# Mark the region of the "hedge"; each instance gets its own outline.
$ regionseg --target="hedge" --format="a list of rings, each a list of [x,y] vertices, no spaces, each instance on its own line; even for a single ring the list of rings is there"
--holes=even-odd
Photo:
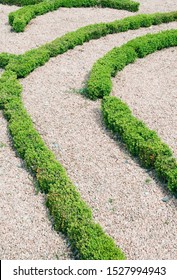
[[[53,154],[45,145],[39,134],[35,129],[32,122],[23,105],[21,97],[22,87],[18,81],[15,73],[11,71],[5,71],[0,79],[0,108],[4,110],[4,114],[9,123],[8,127],[13,140],[13,144],[18,154],[25,162],[28,169],[33,172],[37,183],[42,192],[47,193],[47,206],[52,217],[55,229],[65,234],[69,241],[74,254],[80,259],[98,259],[102,260],[125,259],[123,252],[117,247],[112,238],[106,235],[100,226],[93,221],[91,209],[85,203],[68,177],[65,170],[59,162],[55,158]]]
[[[50,58],[56,56],[65,52],[73,48],[78,45],[80,45],[93,39],[97,39],[101,37],[106,35],[115,33],[124,32],[130,29],[136,29],[142,27],[150,27],[148,26],[169,22],[177,20],[177,12],[170,12],[168,13],[158,13],[147,15],[142,14],[140,15],[128,17],[122,20],[118,20],[108,23],[93,24],[79,29],[75,31],[67,33],[67,34],[60,37],[51,42],[44,45],[36,49],[31,50],[22,55],[17,56],[14,58],[10,59],[8,66],[6,68],[7,70],[11,70],[17,73],[17,77],[20,78],[25,77],[31,72],[38,67],[45,64]],[[90,98],[92,94],[91,92],[92,90],[90,85],[88,85],[89,92]],[[94,94],[96,94],[95,87],[93,89],[93,100],[94,98]],[[92,69],[97,69],[97,65]],[[101,74],[99,71],[98,79]],[[93,86],[93,79],[91,83]],[[96,65],[100,63],[98,62]]]
[[[4,4],[13,5],[20,6],[33,5],[41,2],[45,0],[0,0],[0,4]]]
[[[95,75],[95,81],[93,78],[92,72],[89,84],[91,86],[92,90],[91,98],[99,97],[103,97],[102,106],[103,119],[108,129],[119,136],[131,154],[139,159],[140,163],[145,167],[154,169],[159,179],[167,183],[169,190],[177,196],[177,162],[172,153],[171,149],[164,143],[160,140],[155,131],[149,129],[144,123],[133,116],[132,113],[126,104],[117,98],[108,96],[111,90],[111,83],[110,85],[111,76],[115,76],[115,74],[128,64],[134,61],[138,57],[144,57],[149,54],[161,49],[170,47],[177,46],[177,30],[170,30],[151,35],[146,35],[130,41],[126,44],[119,48],[116,48],[104,56],[104,59],[99,60],[99,68],[93,68]],[[94,90],[97,92],[93,95]],[[91,83],[93,80],[93,87]]]
[[[0,68],[5,68],[6,65],[8,65],[10,59],[12,59],[16,57],[16,55],[7,53],[0,53]]]
[[[58,9],[61,7],[69,7],[67,8],[76,7],[91,7],[96,6],[107,7],[117,9],[123,9],[134,12],[138,10],[139,4],[139,3],[129,0],[53,0],[49,1],[44,1],[40,3],[33,5],[29,5],[9,14],[9,24],[13,27],[14,31],[19,32],[23,32],[26,26],[31,20],[37,16],[42,15],[50,11],[53,11]]]
[[[138,158],[143,167],[155,169],[157,175],[160,180],[166,183],[170,191],[176,195],[177,195],[177,160],[173,157],[172,152],[168,146],[160,140],[155,131],[149,129],[144,123],[133,116],[130,110],[126,104],[119,99],[115,97],[109,96],[105,96],[102,101],[102,109],[103,117],[106,127],[109,129],[121,139],[130,153],[134,156]]]
[[[102,98],[110,94],[112,87],[111,77],[114,77],[118,71],[121,71],[127,64],[132,63],[138,58],[142,58],[149,54],[161,49],[169,47],[176,46],[177,44],[177,30],[169,30],[171,31],[166,31],[155,34],[149,34],[132,40],[120,47],[114,48],[110,51],[103,57],[98,60],[93,66],[91,71],[90,76],[87,82],[87,95],[90,99],[95,100],[98,98]]]

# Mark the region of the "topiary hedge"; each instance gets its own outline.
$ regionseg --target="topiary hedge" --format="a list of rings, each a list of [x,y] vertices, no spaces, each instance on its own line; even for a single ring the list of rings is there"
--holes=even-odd
[[[117,134],[124,143],[126,147],[133,156],[137,157],[142,165],[147,168],[153,168],[156,172],[159,179],[166,182],[170,190],[175,194],[177,194],[177,163],[174,157],[173,157],[171,149],[165,144],[161,140],[157,135],[155,131],[149,129],[144,123],[133,116],[130,110],[126,104],[116,97],[107,96],[103,98],[102,104],[102,108],[103,118],[107,128],[111,130],[113,133]]]
[[[22,6],[33,5],[41,2],[45,0],[0,0],[0,4],[6,4],[11,5]]]
[[[139,159],[140,163],[145,167],[154,169],[159,179],[165,181],[170,191],[176,195],[177,195],[177,162],[172,153],[171,149],[164,143],[161,140],[157,135],[155,131],[150,130],[144,123],[133,116],[127,105],[118,98],[106,96],[110,94],[112,85],[111,82],[111,76],[115,76],[116,73],[124,68],[128,64],[134,62],[136,58],[145,56],[158,50],[165,48],[177,46],[177,30],[171,30],[158,33],[159,34],[149,34],[130,41],[126,44],[119,48],[115,48],[98,61],[92,69],[91,75],[88,84],[89,85],[88,94],[91,88],[91,98],[95,99],[99,97],[103,97],[102,106],[103,118],[106,125],[113,133],[118,134],[121,139],[124,143],[131,154]]]
[[[53,0],[49,1],[45,0],[44,2],[39,1],[40,3],[33,5],[29,5],[9,14],[9,23],[13,28],[15,32],[20,32],[24,31],[25,27],[29,23],[31,19],[35,18],[37,16],[42,15],[50,11],[53,11],[58,9],[61,7],[65,7],[69,8],[74,7],[91,7],[95,6],[106,7],[117,9],[122,9],[134,12],[138,10],[139,4],[139,3],[129,0]]]
[[[87,94],[91,100],[96,100],[97,98],[101,98],[110,94],[112,87],[111,77],[114,77],[118,71],[122,70],[126,65],[133,62],[138,58],[142,58],[147,55],[161,49],[169,47],[176,46],[177,42],[177,30],[172,30],[170,31],[165,31],[154,35],[150,34],[134,39],[130,41],[126,44],[121,47],[115,48],[109,52],[103,57],[98,60],[93,66],[91,71],[90,76],[87,82]]]
[[[147,15],[140,15],[128,17],[124,19],[114,21],[110,23],[106,23],[94,24],[83,27],[75,31],[66,34],[59,38],[36,49],[31,50],[22,55],[17,56],[11,59],[10,60],[8,65],[6,68],[7,70],[11,70],[17,73],[18,78],[25,77],[32,71],[38,67],[44,64],[52,57],[56,56],[76,47],[74,46],[80,45],[93,39],[97,39],[106,35],[115,33],[124,32],[130,29],[136,29],[142,27],[148,27],[152,25],[175,21],[177,20],[177,12],[171,12],[167,13],[158,13]],[[96,90],[98,82],[101,74],[105,73],[105,69],[101,70],[97,76],[97,81],[95,78],[94,69],[99,69],[100,65],[99,60],[94,66],[88,85],[89,96],[93,99],[96,98],[96,94],[100,94],[100,89]],[[105,83],[107,87],[111,81]],[[112,85],[110,83],[108,91]],[[96,84],[94,87],[94,79]],[[106,73],[104,77],[106,80]],[[93,86],[93,90],[91,89]]]
[[[23,105],[21,97],[22,87],[18,81],[15,73],[11,71],[5,71],[0,79],[0,108],[4,110],[4,114],[9,123],[8,127],[13,139],[13,145],[20,157],[25,161],[26,165],[33,173],[40,189],[47,194],[47,205],[52,216],[55,229],[64,233],[68,238],[74,253],[79,259],[98,259],[102,260],[121,259],[125,259],[123,252],[117,247],[112,239],[106,235],[100,226],[93,221],[91,209],[85,203],[68,177],[65,170],[59,162],[55,158],[53,154],[45,145],[39,134],[35,129],[32,122]]]
[[[5,68],[6,65],[8,65],[10,59],[12,59],[16,57],[16,55],[12,54],[4,53],[0,53],[0,68]]]

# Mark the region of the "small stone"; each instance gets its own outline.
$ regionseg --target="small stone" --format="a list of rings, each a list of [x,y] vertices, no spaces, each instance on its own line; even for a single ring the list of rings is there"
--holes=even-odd
[[[166,196],[162,198],[163,203],[164,202],[168,202],[170,199],[170,197],[168,196]]]
[[[53,143],[53,147],[56,148],[60,147],[59,146],[57,143]]]

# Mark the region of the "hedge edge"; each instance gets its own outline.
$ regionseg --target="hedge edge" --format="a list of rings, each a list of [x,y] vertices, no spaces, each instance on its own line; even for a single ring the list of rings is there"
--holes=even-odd
[[[166,31],[155,34],[149,34],[130,41],[119,48],[115,48],[108,53],[102,58],[97,61],[92,70],[88,84],[91,90],[91,98],[96,97],[104,97],[102,103],[102,109],[103,117],[106,127],[119,136],[130,153],[139,159],[140,163],[146,168],[150,168],[154,169],[159,179],[167,184],[167,186],[171,192],[177,195],[177,162],[173,155],[171,150],[166,144],[162,142],[155,131],[149,129],[144,123],[133,116],[131,111],[127,105],[118,98],[109,96],[112,87],[111,80],[111,76],[115,76],[117,72],[122,70],[127,64],[134,62],[138,58],[142,58],[149,54],[162,49],[177,46],[177,30],[169,30],[171,31]],[[96,90],[96,95],[93,97],[94,90]]]
[[[59,162],[55,158],[52,152],[47,148],[42,139],[34,127],[32,122],[23,105],[21,97],[22,87],[18,81],[15,73],[11,71],[5,71],[0,78],[0,109],[3,109],[5,116],[9,123],[8,127],[13,140],[13,144],[18,154],[25,162],[27,167],[34,175],[39,188],[43,192],[47,193],[47,206],[52,217],[55,229],[65,234],[76,257],[80,259],[98,259],[102,260],[125,259],[123,252],[117,247],[112,238],[105,234],[100,225],[93,221],[91,209],[85,203],[68,177],[65,170]]]
[[[115,9],[122,9],[134,12],[138,11],[139,5],[139,3],[131,0],[76,0],[78,1],[72,0],[53,0],[49,1],[35,1],[37,2],[41,2],[36,4],[26,6],[16,11],[9,14],[9,24],[13,27],[14,31],[19,32],[23,32],[26,26],[31,20],[37,16],[42,15],[50,11],[53,11],[58,9],[61,7],[69,7],[67,8],[76,7],[95,7],[93,6],[107,7]],[[17,0],[15,1],[24,3],[25,1],[21,1]],[[30,1],[27,1],[29,3],[33,2],[33,0],[28,0]]]
[[[22,78],[27,76],[31,72],[38,67],[45,64],[50,58],[56,56],[76,47],[74,46],[80,45],[93,39],[97,39],[107,35],[126,31],[130,29],[137,29],[141,27],[148,27],[154,25],[175,21],[177,20],[177,11],[173,12],[163,13],[157,13],[148,15],[142,14],[135,16],[128,17],[121,20],[117,20],[109,23],[94,24],[83,27],[75,31],[67,33],[67,34],[60,37],[51,42],[39,47],[39,48],[28,51],[24,54],[11,59],[6,67],[7,70],[11,70],[16,73],[18,78]]]

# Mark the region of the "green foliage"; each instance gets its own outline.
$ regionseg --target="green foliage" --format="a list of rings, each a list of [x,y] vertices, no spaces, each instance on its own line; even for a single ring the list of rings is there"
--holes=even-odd
[[[40,0],[38,1],[34,0],[14,0],[14,3],[15,2],[22,5],[27,5],[26,2],[29,5],[9,14],[9,24],[13,26],[14,31],[19,32],[23,32],[26,26],[30,21],[32,19],[36,17],[37,16],[42,15],[50,11],[52,11],[56,10],[61,7],[91,7],[96,6],[107,7],[117,9],[123,9],[134,12],[138,10],[139,4],[139,3],[129,0],[74,0],[52,0],[48,1],[46,0],[41,2]],[[37,4],[33,5],[32,4],[36,1]],[[9,3],[10,1],[7,0]]]
[[[170,31],[165,31],[155,34],[150,34],[131,40],[126,44],[118,48],[113,49],[95,63],[92,69],[87,85],[87,96],[92,99],[103,98],[102,107],[103,115],[106,126],[116,134],[118,134],[121,139],[125,144],[130,153],[134,156],[138,158],[143,167],[156,169],[155,170],[159,178],[167,183],[168,187],[173,193],[177,193],[177,161],[173,158],[172,153],[168,146],[162,142],[155,132],[147,128],[145,124],[133,116],[127,105],[120,100],[114,97],[108,97],[112,88],[111,77],[115,76],[117,72],[122,70],[126,65],[133,62],[138,58],[144,57],[149,54],[161,49],[170,47],[177,46],[177,30],[168,30]],[[162,18],[164,19],[164,13]]]
[[[128,64],[134,62],[138,58],[142,58],[149,54],[162,49],[170,47],[177,46],[177,30],[170,30],[168,31],[161,32],[157,34],[150,34],[134,39],[130,41],[126,44],[120,47],[115,48],[110,51],[103,57],[98,60],[93,66],[91,71],[90,76],[87,82],[87,94],[91,100],[95,100],[98,98],[109,95],[112,89],[111,77],[115,76],[117,72],[121,70]],[[164,13],[163,16],[164,19]]]
[[[134,62],[137,57],[137,55],[133,48],[125,46],[121,49],[122,48],[115,48],[109,52],[102,58],[97,61],[94,65],[91,71],[91,73],[89,79],[87,83],[87,94],[90,99],[95,100],[98,98],[101,98],[110,94],[112,87],[111,76],[115,76],[117,72],[117,71],[121,71],[127,64]]]
[[[71,183],[68,183],[65,188],[58,188],[58,186],[51,187],[48,196],[47,205],[54,220],[54,226],[56,230],[65,233],[69,237],[70,241],[71,247],[79,257],[81,259],[109,260],[110,259],[126,259],[120,249],[116,248],[114,243],[112,239],[105,234],[102,229],[99,225],[94,223],[92,219],[92,214],[90,210],[82,200]]]
[[[20,6],[33,5],[43,1],[45,0],[0,0],[1,5],[2,4],[15,5]]]
[[[126,147],[133,156],[137,157],[142,165],[147,168],[154,168],[159,178],[167,183],[169,189],[173,192],[177,192],[177,164],[176,160],[172,156],[172,152],[168,146],[160,140],[158,136],[155,131],[150,130],[145,124],[133,116],[128,106],[123,102],[119,99],[115,97],[105,96],[102,101],[102,108],[103,118],[106,125],[112,132],[119,136],[124,143]]]
[[[5,68],[6,65],[8,65],[10,59],[17,57],[16,56],[16,55],[5,53],[0,53],[0,68]]]
[[[25,53],[25,55],[20,55],[10,59],[9,63],[6,67],[6,70],[10,70],[16,73],[19,78],[21,77],[25,77],[32,71],[38,67],[43,65],[49,60],[50,56],[50,54],[47,48],[41,47],[40,48],[35,50],[31,50]]]
[[[17,56],[11,59],[6,69],[16,72],[18,77],[25,77],[36,68],[48,61],[50,57],[54,57],[67,51],[78,45],[80,45],[93,39],[97,39],[108,34],[122,32],[134,27],[137,20],[141,26],[147,26],[151,23],[153,24],[155,18],[161,19],[160,23],[165,22],[168,20],[176,20],[177,16],[177,12],[169,12],[171,13],[166,13],[146,15],[139,15],[126,18],[122,20],[117,20],[110,23],[93,24],[68,33],[59,38],[36,49],[29,51],[22,55]],[[163,37],[157,38],[158,44],[160,40],[164,40],[161,44],[156,46],[155,39],[151,45],[148,45],[148,39],[146,46],[144,41],[140,39],[140,41],[131,41],[130,44],[124,47],[124,51],[120,52],[116,47],[114,50],[114,54],[110,52],[105,58],[98,60],[96,64],[94,64],[88,83],[88,93],[91,99],[101,98],[103,96],[109,94],[112,87],[111,83],[110,76],[115,76],[117,71],[122,69],[123,66],[134,61],[137,56],[140,57],[150,52],[149,47],[152,53],[155,48],[157,49],[164,48],[164,46],[169,44],[168,40],[174,40],[173,44],[175,45],[175,38],[170,37],[168,38],[164,36]],[[118,55],[114,63],[114,57],[116,57],[116,51]],[[112,67],[106,65],[112,63]],[[101,75],[103,79],[100,79]]]
[[[19,156],[25,161],[26,165],[33,173],[36,179],[36,182],[41,191],[47,193],[47,205],[54,222],[54,226],[57,231],[62,231],[68,238],[74,253],[81,259],[99,259],[103,260],[120,259],[125,259],[124,255],[111,238],[105,234],[100,226],[93,221],[91,209],[85,203],[68,177],[66,172],[62,165],[56,160],[53,154],[45,145],[42,139],[34,127],[32,122],[23,105],[21,98],[22,87],[17,79],[17,75],[12,71],[5,71],[0,79],[0,107],[4,110],[4,114],[9,123],[9,130],[13,140],[13,144]],[[39,65],[44,62],[40,61]]]

